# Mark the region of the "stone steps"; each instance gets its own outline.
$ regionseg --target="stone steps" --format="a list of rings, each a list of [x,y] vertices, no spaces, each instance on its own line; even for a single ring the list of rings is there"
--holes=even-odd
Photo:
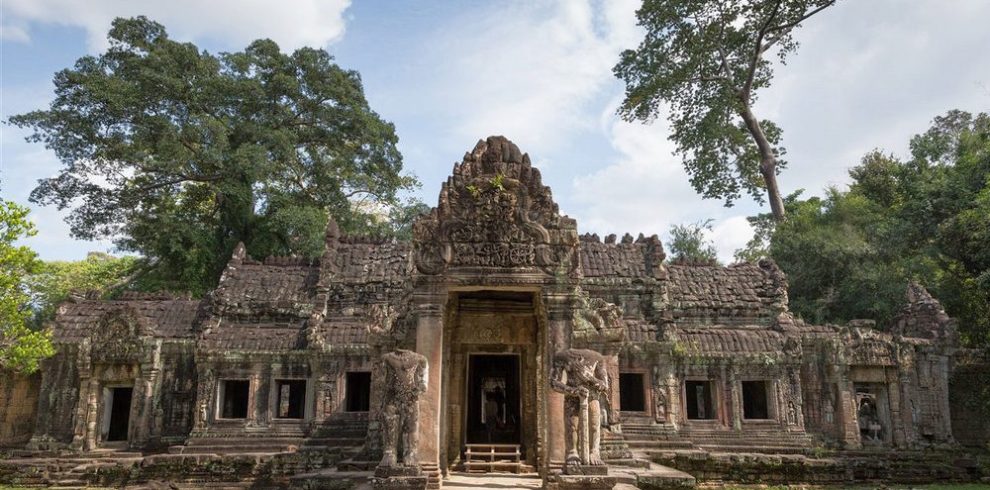
[[[804,454],[808,448],[801,446],[772,446],[750,445],[733,445],[717,444],[709,445],[699,445],[700,448],[713,453],[751,453],[782,454]]]

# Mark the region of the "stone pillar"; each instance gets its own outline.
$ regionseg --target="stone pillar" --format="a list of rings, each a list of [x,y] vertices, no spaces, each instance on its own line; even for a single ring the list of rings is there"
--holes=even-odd
[[[614,432],[621,433],[621,425],[614,424],[615,420],[621,422],[619,415],[621,409],[620,404],[620,377],[618,353],[613,349],[602,349],[607,351],[603,353],[606,363],[606,367],[610,380],[609,393],[608,398],[611,405],[607,407],[608,411],[608,422]]]
[[[427,378],[427,390],[420,398],[419,443],[418,456],[421,466],[428,475],[438,475],[440,450],[440,427],[443,412],[441,405],[441,374],[443,370],[443,315],[446,299],[435,294],[415,295],[414,300],[416,307],[416,352],[426,357],[428,365]]]
[[[742,431],[742,417],[743,413],[742,398],[740,391],[740,385],[738,373],[739,367],[734,365],[729,368],[728,375],[729,390],[731,402],[731,421],[733,429],[737,431]]]
[[[96,449],[99,437],[99,433],[100,429],[98,425],[99,418],[98,411],[100,405],[99,400],[102,394],[99,388],[99,381],[95,378],[90,378],[87,384],[88,388],[82,391],[81,396],[81,400],[84,396],[85,404],[83,409],[84,419],[84,430],[82,435],[83,441],[81,449],[87,451]]]
[[[246,422],[246,426],[251,427],[256,427],[265,423],[262,417],[259,405],[259,399],[261,383],[261,374],[262,366],[258,364],[252,366],[252,371],[249,380],[248,405],[248,418]]]
[[[935,393],[937,394],[938,406],[937,412],[933,415],[936,419],[936,437],[943,441],[950,442],[955,442],[952,432],[951,413],[949,391],[949,384],[950,370],[949,357],[945,355],[939,355],[934,357],[936,363],[932,372],[932,385],[935,389]]]
[[[842,441],[847,449],[857,449],[861,447],[862,443],[859,431],[858,418],[858,409],[855,398],[854,387],[852,383],[847,381],[844,376],[837,381],[838,397],[838,406],[836,411],[837,423],[840,427]]]
[[[907,444],[906,436],[904,426],[904,421],[902,417],[902,401],[901,392],[898,381],[898,373],[894,372],[888,372],[886,381],[887,383],[888,401],[890,417],[890,432],[891,442],[894,447],[902,448],[906,448]]]
[[[557,351],[569,348],[570,322],[572,318],[572,311],[566,294],[546,294],[545,301],[547,320],[547,348],[544,356],[545,364],[543,368],[545,380],[549,380],[553,357]],[[546,461],[541,462],[545,469],[558,469],[563,467],[566,456],[565,439],[565,422],[562,416],[564,412],[564,395],[556,390],[546,390],[546,415],[547,425],[546,430],[547,444]]]

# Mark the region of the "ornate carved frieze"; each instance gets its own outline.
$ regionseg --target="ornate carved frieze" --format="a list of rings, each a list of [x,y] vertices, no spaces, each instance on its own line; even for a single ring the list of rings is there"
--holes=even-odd
[[[92,332],[91,341],[91,358],[94,363],[137,362],[146,355],[144,342],[141,337],[147,337],[149,333],[135,310],[129,307],[123,307],[108,312],[101,319],[96,329]]]
[[[515,145],[503,137],[491,137],[484,141],[480,141],[472,152],[465,155],[463,162],[455,166],[453,174],[442,187],[438,206],[414,224],[414,258],[417,270],[424,274],[438,274],[452,267],[509,268],[535,268],[549,274],[573,274],[578,266],[576,224],[572,219],[560,216],[547,186],[542,185],[539,171],[531,166],[528,155],[522,154]]]

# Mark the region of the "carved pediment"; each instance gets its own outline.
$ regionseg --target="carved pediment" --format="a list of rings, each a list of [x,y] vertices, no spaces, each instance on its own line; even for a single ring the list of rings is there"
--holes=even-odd
[[[127,306],[108,311],[103,314],[91,335],[92,354],[91,355],[93,362],[109,362],[136,361],[140,359],[144,353],[142,337],[150,336],[150,332],[134,308]]]
[[[528,155],[521,153],[516,145],[503,137],[491,137],[481,142],[454,167],[453,175],[442,186],[438,206],[414,224],[415,262],[420,273],[437,274],[451,267],[516,268],[533,267],[548,273],[557,273],[563,265],[570,274],[577,266],[577,237],[575,221],[560,214],[548,187],[543,185],[539,171],[531,166]]]

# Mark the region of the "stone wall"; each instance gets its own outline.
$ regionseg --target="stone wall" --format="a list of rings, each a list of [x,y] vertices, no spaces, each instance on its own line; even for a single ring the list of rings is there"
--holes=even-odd
[[[30,440],[34,427],[34,417],[37,405],[41,374],[37,372],[27,376],[4,370],[0,370],[0,447],[7,447],[18,446]]]
[[[949,397],[953,436],[961,445],[990,447],[990,394],[990,354],[968,349],[957,354],[954,359],[954,366],[949,382]]]
[[[162,413],[162,435],[163,443],[178,443],[185,439],[193,427],[197,388],[197,375],[192,343],[179,344],[166,345],[163,349],[163,363],[160,402]]]
[[[58,345],[56,355],[42,362],[42,375],[35,431],[35,435],[46,442],[67,443],[72,441],[76,416],[76,410],[79,398],[79,374],[75,360],[78,355],[78,347],[69,345]]]

